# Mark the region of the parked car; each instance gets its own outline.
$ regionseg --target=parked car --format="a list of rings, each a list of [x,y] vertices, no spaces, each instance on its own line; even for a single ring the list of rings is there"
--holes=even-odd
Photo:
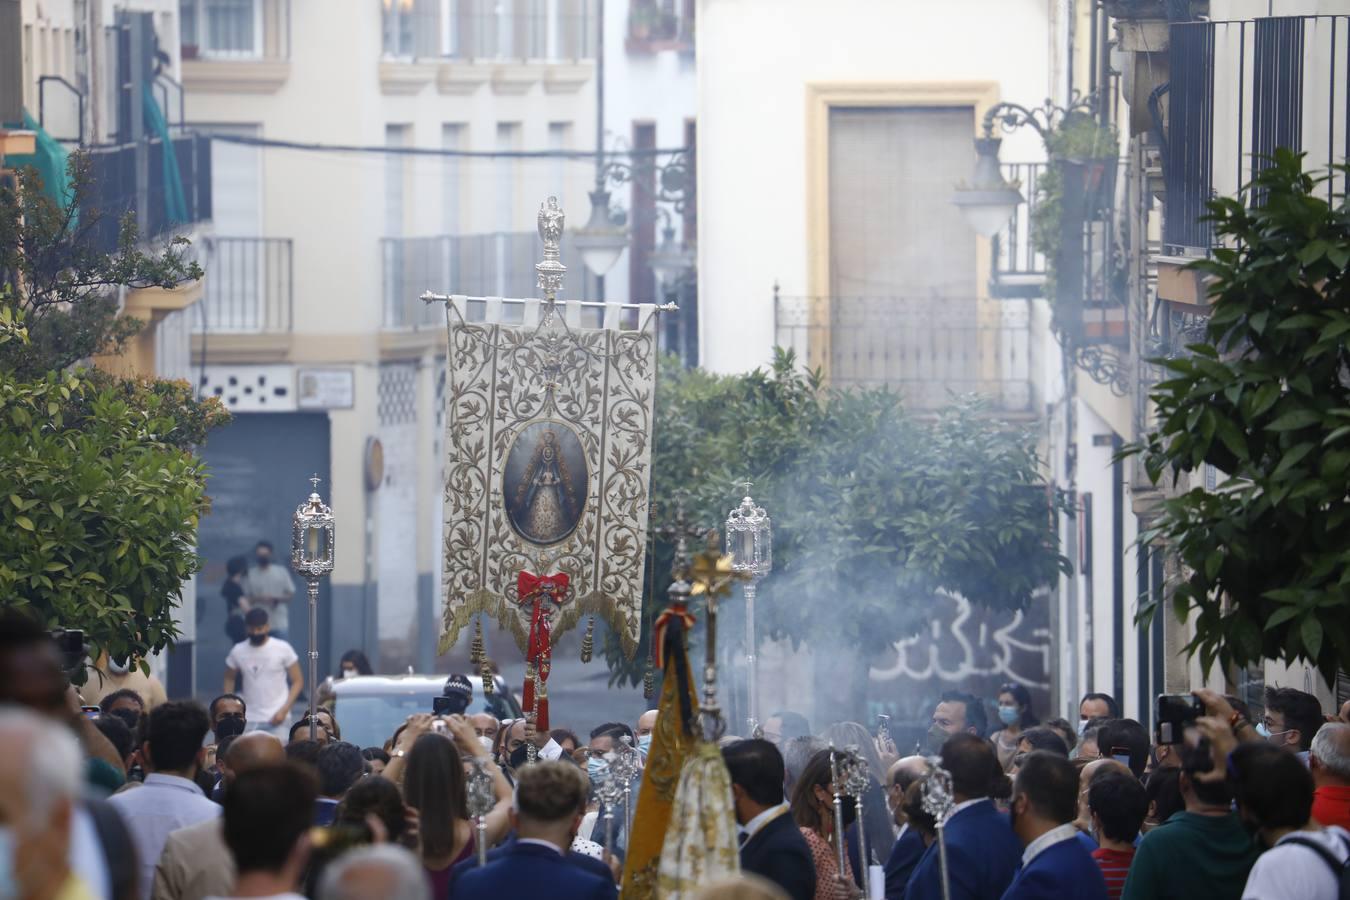
[[[432,713],[434,698],[442,695],[447,675],[360,675],[325,683],[326,703],[330,704],[341,728],[343,739],[361,747],[382,746],[408,717],[415,713]],[[484,696],[481,679],[474,677],[470,679],[474,687],[474,697],[468,708],[467,713],[488,713],[501,720],[523,717],[521,707],[500,675],[494,677],[494,692],[489,696]]]

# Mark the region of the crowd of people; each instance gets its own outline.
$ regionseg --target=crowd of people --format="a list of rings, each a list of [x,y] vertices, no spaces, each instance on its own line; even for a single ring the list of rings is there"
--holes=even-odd
[[[0,886],[0,897],[22,900],[198,900],[237,897],[331,900],[447,900],[476,897],[614,898],[618,893],[626,844],[622,815],[606,818],[594,791],[623,744],[645,761],[659,716],[651,709],[632,723],[606,722],[582,738],[566,728],[538,733],[527,720],[504,721],[467,709],[467,677],[454,674],[445,685],[445,697],[465,700],[450,715],[413,714],[378,748],[344,742],[340,723],[328,709],[278,730],[295,698],[264,683],[245,648],[266,649],[268,639],[235,647],[246,690],[223,693],[204,707],[118,686],[88,705],[46,631],[17,615],[0,622]],[[924,746],[907,756],[857,723],[836,723],[815,732],[803,715],[783,710],[765,720],[762,737],[726,737],[722,746],[739,833],[741,876],[706,890],[703,896],[843,900],[859,897],[866,872],[888,900],[940,900],[945,872],[951,898],[1232,898],[1322,900],[1340,898],[1350,854],[1350,723],[1324,714],[1311,694],[1271,687],[1257,721],[1237,699],[1199,690],[1205,712],[1176,744],[1159,744],[1107,694],[1083,697],[1078,722],[1037,720],[1025,689],[1007,684],[991,704],[966,694],[946,694],[935,704]],[[832,755],[854,747],[870,778],[859,818],[852,799],[838,796]],[[491,807],[479,827],[469,813],[469,772],[482,770],[491,778]],[[939,782],[951,787],[940,841],[932,794]],[[358,654],[343,658],[342,669],[363,675],[370,665]],[[256,689],[275,707],[255,712]],[[292,666],[283,653],[265,664]]]

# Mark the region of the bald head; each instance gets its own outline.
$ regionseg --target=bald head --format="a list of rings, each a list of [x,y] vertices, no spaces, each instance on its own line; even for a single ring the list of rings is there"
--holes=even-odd
[[[658,710],[654,709],[650,709],[643,713],[637,721],[637,726],[635,732],[636,736],[640,738],[651,733],[654,729],[658,714]]]
[[[924,757],[915,755],[902,758],[892,764],[887,773],[887,786],[896,786],[903,792],[912,783],[925,776],[928,772],[929,764]]]
[[[279,765],[285,762],[286,756],[284,748],[276,737],[266,732],[256,731],[238,736],[232,743],[222,763],[227,781],[231,780],[240,773],[269,766]]]
[[[1094,776],[1101,772],[1108,771],[1118,771],[1133,776],[1128,766],[1110,757],[1104,757],[1092,761],[1083,766],[1079,773],[1078,816],[1078,823],[1086,830],[1090,828],[1091,818],[1088,803],[1089,790]]]

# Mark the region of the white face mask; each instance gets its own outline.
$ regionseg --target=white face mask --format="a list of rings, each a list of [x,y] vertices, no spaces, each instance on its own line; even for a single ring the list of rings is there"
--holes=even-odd
[[[354,669],[348,669],[344,668],[342,671],[342,678],[345,679],[349,678],[354,677],[359,673]]]
[[[1088,724],[1088,720],[1084,719],[1080,719],[1078,723],[1077,730],[1079,737],[1081,737],[1085,731]]]
[[[493,738],[486,735],[478,736],[478,741],[487,751],[491,752],[494,744]]]

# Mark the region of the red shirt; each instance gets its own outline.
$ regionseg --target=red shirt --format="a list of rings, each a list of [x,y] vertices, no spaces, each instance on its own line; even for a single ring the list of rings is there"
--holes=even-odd
[[[1133,848],[1127,851],[1120,851],[1100,847],[1090,854],[1100,867],[1106,884],[1108,896],[1113,900],[1120,898],[1135,852]]]
[[[1324,785],[1316,789],[1312,809],[1312,817],[1325,826],[1337,825],[1350,831],[1350,786]]]

